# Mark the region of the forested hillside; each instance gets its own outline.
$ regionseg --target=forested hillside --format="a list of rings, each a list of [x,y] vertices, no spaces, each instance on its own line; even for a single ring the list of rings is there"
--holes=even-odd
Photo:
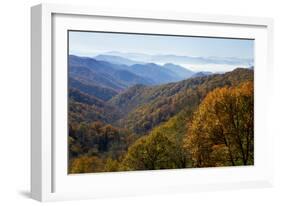
[[[68,114],[69,126],[69,173],[79,173],[157,169],[219,166],[240,165],[252,165],[254,161],[253,154],[253,70],[240,68],[223,74],[209,74],[192,77],[193,73],[186,71],[186,79],[182,80],[177,76],[184,69],[170,64],[166,65],[170,69],[154,64],[134,64],[128,61],[130,65],[115,64],[90,58],[70,56],[69,67],[69,110]],[[148,78],[150,74],[159,76],[158,80]],[[126,59],[113,59],[119,62],[125,62]],[[146,69],[151,73],[140,73]]]
[[[166,121],[184,108],[195,109],[207,94],[209,92],[218,87],[229,86],[238,86],[242,81],[253,80],[252,71],[243,69],[237,69],[229,73],[201,77],[188,79],[180,82],[167,84],[154,87],[145,87],[138,85],[114,97],[110,100],[110,104],[126,111],[122,114],[126,115],[120,119],[118,123],[120,125],[126,125],[127,128],[138,134],[144,134],[160,123]]]

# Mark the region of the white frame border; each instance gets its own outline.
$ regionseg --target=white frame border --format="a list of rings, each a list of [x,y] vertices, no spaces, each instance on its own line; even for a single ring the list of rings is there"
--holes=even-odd
[[[40,201],[61,200],[74,199],[69,195],[52,193],[52,163],[53,159],[52,140],[52,95],[53,91],[52,68],[52,14],[89,15],[115,17],[148,19],[172,21],[186,21],[235,25],[263,26],[267,28],[268,36],[268,51],[267,56],[268,64],[267,68],[269,77],[273,78],[273,20],[268,18],[247,17],[212,15],[193,14],[187,13],[163,12],[159,12],[132,10],[103,8],[98,8],[52,4],[41,4],[31,8],[31,197]],[[227,189],[273,186],[273,174],[270,179],[262,181],[256,182],[239,183],[230,185],[226,184],[205,185],[194,188],[197,191],[207,191],[215,189]],[[95,194],[88,196],[81,194],[81,198],[94,198]],[[192,191],[182,186],[182,191]],[[271,146],[273,149],[272,139],[270,139]]]

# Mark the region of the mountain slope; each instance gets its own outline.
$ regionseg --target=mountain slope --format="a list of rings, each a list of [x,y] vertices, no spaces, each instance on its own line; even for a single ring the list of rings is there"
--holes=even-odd
[[[167,63],[163,65],[164,67],[173,72],[177,74],[180,79],[181,77],[181,80],[186,79],[190,77],[194,74],[194,72],[183,67],[175,64],[169,63]]]
[[[123,91],[126,87],[126,85],[121,82],[117,80],[111,75],[105,74],[107,73],[97,71],[93,69],[83,66],[71,66],[70,64],[69,69],[69,76],[73,78],[83,80],[85,83],[89,84],[93,84],[93,83],[102,87],[111,89],[117,92]]]
[[[69,123],[77,123],[88,122],[99,121],[107,123],[110,123],[116,121],[119,117],[119,111],[113,106],[108,104],[102,100],[99,99],[95,97],[84,93],[76,89],[72,89],[70,88],[68,93],[69,101],[68,113],[69,115]]]
[[[233,71],[223,74],[217,74],[201,77],[189,79],[175,83],[171,83],[159,86],[150,87],[144,86],[139,86],[118,95],[111,99],[109,103],[114,106],[120,108],[120,110],[124,109],[123,117],[116,123],[120,125],[126,125],[128,129],[129,129],[140,135],[145,134],[154,127],[167,120],[185,108],[188,108],[192,110],[196,108],[202,100],[207,94],[209,92],[216,88],[226,86],[235,86],[244,81],[253,81],[253,71],[246,69],[237,69]]]
[[[106,101],[110,99],[114,96],[118,94],[115,90],[108,88],[97,86],[88,82],[88,83],[80,79],[76,79],[71,77],[70,76],[68,80],[69,88],[72,89],[76,89],[86,94],[94,96],[102,100]]]
[[[130,68],[132,72],[142,77],[151,79],[157,84],[161,84],[165,83],[178,81],[180,80],[179,76],[175,73],[159,65],[153,63],[150,63],[146,64],[136,64],[131,66]]]

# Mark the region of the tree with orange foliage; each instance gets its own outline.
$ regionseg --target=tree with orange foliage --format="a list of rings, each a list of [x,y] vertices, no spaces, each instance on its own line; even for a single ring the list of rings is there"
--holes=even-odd
[[[224,166],[247,165],[252,165],[254,161],[254,98],[253,81],[243,83],[237,87],[225,87],[216,89],[209,93],[200,105],[197,112],[196,111],[189,126],[187,135],[185,139],[185,148],[188,149],[191,154],[195,168],[196,167]]]

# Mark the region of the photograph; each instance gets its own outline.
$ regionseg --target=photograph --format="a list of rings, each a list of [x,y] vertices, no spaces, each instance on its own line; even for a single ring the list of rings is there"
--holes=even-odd
[[[68,134],[68,174],[156,170],[169,169],[183,169],[221,167],[254,166],[254,51],[255,39],[161,34],[131,33],[100,31],[68,30],[67,35],[68,83],[67,91],[68,95],[68,112],[67,116]]]

